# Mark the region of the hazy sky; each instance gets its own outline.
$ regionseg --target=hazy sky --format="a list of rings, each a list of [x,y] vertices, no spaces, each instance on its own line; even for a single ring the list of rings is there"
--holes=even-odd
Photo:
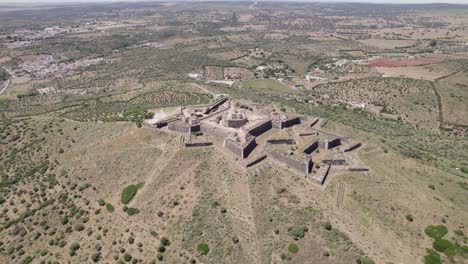
[[[468,4],[468,0],[315,0],[317,1],[311,0],[288,0],[293,1],[300,2],[298,1],[309,2],[360,2],[381,3],[449,3]],[[137,2],[142,0],[34,0],[33,1],[29,0],[0,0],[0,3],[44,3],[51,2],[56,3],[63,2],[61,3],[82,2],[116,2],[120,1],[131,2]],[[172,0],[158,0],[161,2],[169,2]],[[275,1],[289,1],[287,0],[272,0]],[[190,1],[198,1],[196,0],[187,0]],[[144,1],[151,1],[149,0],[143,0]]]

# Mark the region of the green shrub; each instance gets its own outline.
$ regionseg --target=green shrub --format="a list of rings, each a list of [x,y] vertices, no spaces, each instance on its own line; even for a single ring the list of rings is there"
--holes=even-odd
[[[455,246],[448,240],[439,238],[435,240],[433,244],[433,248],[439,252],[443,252],[450,248],[452,248]]]
[[[132,257],[129,253],[125,253],[123,256],[124,261],[129,262],[132,258]]]
[[[114,212],[115,209],[113,205],[109,203],[106,204],[106,209],[110,212]]]
[[[459,236],[464,236],[464,232],[461,230],[454,230],[454,233]]]
[[[105,204],[104,198],[103,200],[102,198],[97,201],[99,205],[100,206],[104,206]]]
[[[169,246],[171,244],[168,238],[164,237],[163,236],[160,240],[161,244],[165,246]]]
[[[74,229],[79,232],[84,230],[85,228],[83,225],[79,224],[77,225],[76,225]]]
[[[91,258],[93,262],[97,263],[97,261],[98,263],[101,257],[100,253],[96,253],[94,254],[93,254]]]
[[[207,244],[201,243],[202,244],[198,244],[197,249],[198,252],[202,255],[207,255],[209,251],[209,246]]]
[[[441,238],[447,234],[448,232],[447,227],[446,227],[443,225],[439,225],[435,226],[431,225],[432,226],[428,226],[425,230],[425,233],[426,235],[435,239],[437,239]]]
[[[128,208],[126,212],[127,214],[131,216],[132,215],[138,214],[140,211],[139,209],[135,208]]]
[[[297,244],[291,244],[288,246],[288,250],[290,253],[294,253],[294,254],[298,252],[299,250],[299,248]]]
[[[21,264],[28,264],[32,262],[33,258],[30,256],[26,256],[28,257],[23,258],[20,263]]]
[[[76,251],[77,250],[80,248],[80,244],[76,242],[74,243],[70,246],[70,250]]]
[[[359,264],[375,264],[375,262],[371,259],[368,257],[361,257],[357,259],[356,258],[356,263]]]
[[[296,240],[305,236],[305,234],[308,230],[308,228],[304,226],[294,226],[289,228],[288,229],[288,233]]]
[[[405,216],[406,220],[410,222],[413,222],[414,220],[413,216],[410,214],[409,214]]]
[[[424,256],[424,264],[441,264],[441,258],[439,253],[432,249],[426,249],[427,254],[428,255]]]
[[[331,223],[327,222],[325,225],[325,229],[329,231],[333,228],[332,227]]]
[[[139,189],[145,184],[141,182],[139,183],[134,185],[130,185],[125,188],[124,189],[121,194],[121,200],[122,204],[128,204],[133,198],[136,194],[138,190]]]

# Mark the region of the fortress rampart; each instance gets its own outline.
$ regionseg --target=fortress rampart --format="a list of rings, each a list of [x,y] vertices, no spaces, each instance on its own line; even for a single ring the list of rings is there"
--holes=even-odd
[[[367,168],[360,167],[356,167],[352,168],[350,166],[347,170],[350,172],[366,172],[370,170]]]
[[[176,121],[174,122],[170,122],[168,125],[168,129],[174,131],[181,133],[190,133],[190,126],[187,124],[180,121]]]
[[[242,159],[246,158],[253,150],[257,145],[255,138],[253,138],[243,143],[238,142],[228,139],[227,138],[224,142],[224,146],[232,152],[237,156]]]
[[[273,120],[272,123],[272,127],[275,128],[281,129],[293,126],[297,124],[300,124],[300,118],[298,117],[294,117],[292,118],[291,118],[283,120]]]
[[[292,145],[296,144],[296,143],[295,139],[270,139],[265,142],[276,145],[280,145],[283,144],[288,145]]]
[[[196,143],[185,143],[185,147],[200,147],[211,146],[214,144],[211,142],[198,142]]]
[[[342,159],[336,160],[338,159],[331,159],[329,160],[322,160],[323,163],[330,165],[346,165],[346,160]]]
[[[359,142],[352,144],[345,149],[344,148],[344,152],[348,152],[358,148],[361,146],[361,143]]]
[[[251,161],[246,163],[245,166],[247,168],[252,166],[260,162],[266,158],[267,156],[264,154],[261,155],[256,157],[252,160]]]
[[[319,148],[324,149],[330,149],[337,146],[341,144],[341,139],[338,137],[337,137],[330,140],[326,139],[320,139],[318,142],[318,144]]]
[[[318,148],[318,140],[316,140],[306,146],[303,151],[304,153],[309,155]]]
[[[312,177],[308,178],[310,179],[321,185],[323,184],[329,172],[331,165],[327,164],[326,163],[318,173],[317,177]]]
[[[306,174],[310,173],[312,166],[312,161],[310,157],[311,156],[304,155],[304,158],[302,159],[297,158],[282,152],[278,150],[274,149],[267,144],[265,148],[265,150],[269,156],[282,163],[285,164],[299,172]]]
[[[228,137],[229,133],[229,131],[215,127],[216,126],[206,123],[201,123],[200,126],[200,131],[207,134],[223,139]]]
[[[268,119],[268,120],[261,122],[252,127],[247,128],[248,130],[247,132],[252,135],[254,136],[258,136],[264,133],[272,128],[272,123],[271,119]]]

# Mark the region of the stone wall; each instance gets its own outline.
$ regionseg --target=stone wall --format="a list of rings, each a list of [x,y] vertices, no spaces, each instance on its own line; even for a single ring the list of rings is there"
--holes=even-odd
[[[349,167],[346,169],[350,172],[366,172],[370,170],[367,168],[359,167],[355,167],[353,168]]]
[[[265,150],[269,156],[282,163],[289,166],[290,167],[299,172],[306,174],[310,173],[312,166],[312,161],[310,157],[306,155],[305,154],[303,158],[297,158],[272,148],[267,145],[265,148]]]
[[[261,122],[253,127],[249,128],[248,129],[248,133],[254,136],[258,136],[264,133],[272,128],[272,123],[270,119],[267,120],[262,122]]]
[[[317,123],[319,120],[319,118],[314,118],[316,119],[313,119],[309,126],[312,127],[316,124],[317,124]]]
[[[329,165],[344,165],[346,164],[346,160],[340,159],[341,160],[334,159],[330,159],[332,160],[323,160],[322,162]]]
[[[318,148],[318,140],[316,140],[306,146],[303,151],[304,153],[309,155]]]
[[[178,121],[174,122],[170,122],[168,125],[168,129],[174,131],[181,133],[190,133],[190,128],[188,124]]]
[[[202,147],[214,145],[213,144],[212,142],[198,142],[196,143],[185,143],[185,147]]]
[[[267,156],[264,154],[261,155],[254,158],[249,162],[245,163],[245,167],[247,168],[252,166],[260,162],[266,158]]]
[[[255,138],[252,139],[248,141],[243,144],[242,145],[243,154],[242,158],[247,158],[252,151],[254,150],[257,145]]]
[[[360,147],[361,145],[361,143],[359,142],[352,144],[345,149],[344,148],[344,152],[346,152],[351,151]]]
[[[228,100],[228,98],[223,98],[221,99],[216,102],[211,106],[207,108],[206,114],[209,114],[212,110],[217,109],[217,108]]]
[[[274,128],[281,129],[293,126],[297,124],[300,124],[300,118],[298,117],[294,117],[284,120],[273,120],[272,123],[272,127]]]
[[[204,133],[223,139],[228,137],[229,133],[229,131],[219,128],[207,123],[203,123],[201,124],[200,125],[200,131],[202,131]]]
[[[239,128],[243,125],[248,122],[248,120],[244,118],[245,119],[237,119],[233,120],[235,119],[227,120],[225,121],[227,126],[233,128]]]
[[[242,159],[246,158],[253,150],[257,145],[255,138],[251,138],[253,139],[247,141],[243,143],[237,142],[227,139],[224,142],[224,146],[232,152],[237,156]]]
[[[226,139],[224,142],[224,147],[226,148],[236,155],[237,157],[242,158],[243,158],[243,151],[239,144],[238,143],[231,140]]]
[[[163,120],[158,122],[153,125],[153,126],[157,128],[161,128],[167,126],[168,126],[169,123],[174,122],[180,119],[176,118],[171,118],[169,119]]]
[[[319,172],[318,172],[316,177],[311,177],[308,179],[310,179],[321,185],[324,183],[327,176],[329,172],[331,165],[326,164],[326,165],[323,166]]]
[[[268,142],[266,143],[275,144],[273,145],[283,144],[288,145],[292,145],[296,144],[296,143],[295,139],[270,139],[266,141]]]
[[[330,149],[337,146],[341,144],[341,139],[338,137],[330,140],[326,139],[320,139],[318,142],[318,144],[319,148],[324,149]]]

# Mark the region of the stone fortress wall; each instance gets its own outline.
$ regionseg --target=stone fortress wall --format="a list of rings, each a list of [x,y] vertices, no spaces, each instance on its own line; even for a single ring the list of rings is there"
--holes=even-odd
[[[291,117],[293,118],[288,118],[284,120],[273,120],[272,123],[272,127],[274,128],[281,129],[293,126],[301,123],[299,117]]]
[[[341,139],[338,137],[331,139],[319,139],[318,142],[318,147],[322,149],[330,149],[334,147],[339,146],[341,143]]]
[[[172,122],[168,123],[168,129],[174,131],[181,133],[188,133],[190,132],[190,128],[187,124],[180,121],[174,121],[176,122]]]
[[[200,126],[200,131],[207,134],[223,139],[228,137],[230,132],[226,130],[215,127],[215,126],[208,123],[201,123]]]
[[[296,140],[294,139],[268,139],[270,140],[266,140],[266,142],[274,145],[283,144],[288,145],[292,145],[296,144]]]
[[[226,139],[224,142],[224,146],[232,152],[237,156],[242,159],[246,158],[254,149],[257,145],[255,138],[251,138],[251,139],[246,141],[242,143],[233,141],[234,140]]]
[[[302,159],[297,158],[280,151],[271,147],[267,144],[264,149],[267,154],[276,160],[287,165],[297,171],[305,174],[309,174],[311,171],[313,163],[309,155],[304,155]]]
[[[312,142],[307,145],[303,150],[304,153],[308,155],[309,155],[318,148],[318,140],[316,140]]]
[[[272,124],[271,119],[267,119],[267,120],[259,122],[252,127],[248,127],[247,129],[247,133],[255,137],[260,135],[264,133],[272,128]]]
[[[344,152],[348,152],[358,148],[362,145],[361,144],[360,142],[358,142],[350,144],[347,148],[344,149]]]
[[[303,149],[294,155],[276,148],[275,145],[297,145],[297,138],[273,138],[267,139],[261,152],[249,160],[244,160],[243,165],[247,168],[256,164],[268,157],[290,168],[315,183],[323,184],[332,166],[346,166],[345,169],[351,172],[356,171],[368,171],[368,169],[356,164],[349,165],[347,158],[321,160],[322,165],[317,173],[312,174],[313,161],[310,155],[319,148],[328,150],[345,143],[345,148],[337,151],[342,153],[358,148],[362,144],[357,142],[349,142],[347,138],[311,127],[318,123],[318,117],[309,124],[308,119],[297,116],[292,117],[287,113],[273,111],[269,117],[266,113],[255,112],[251,110],[239,109],[236,101],[225,98],[219,100],[209,107],[184,109],[184,112],[173,118],[169,119],[154,127],[162,127],[167,124],[169,130],[176,131],[183,134],[199,131],[223,140],[223,146],[240,159],[245,159],[250,156],[257,146],[257,137],[273,128],[282,129],[303,123],[303,128],[310,128],[298,134],[299,137],[313,135],[318,137],[305,145]],[[213,142],[203,142],[193,143],[180,143],[186,147],[198,147],[211,146]]]

